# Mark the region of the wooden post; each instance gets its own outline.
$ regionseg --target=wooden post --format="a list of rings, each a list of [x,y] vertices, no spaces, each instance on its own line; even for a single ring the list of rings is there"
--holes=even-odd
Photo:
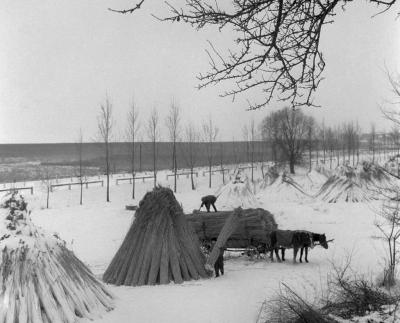
[[[215,245],[207,261],[206,265],[212,269],[220,253],[220,249],[223,248],[227,241],[231,235],[236,229],[239,222],[239,220],[242,215],[242,208],[237,208],[227,220],[222,228]]]

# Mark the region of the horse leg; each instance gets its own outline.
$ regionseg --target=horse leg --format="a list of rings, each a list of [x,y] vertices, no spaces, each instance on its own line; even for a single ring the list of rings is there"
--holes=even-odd
[[[281,260],[279,256],[278,250],[280,249],[276,248],[274,249],[275,253],[276,257],[277,257],[277,261],[280,262],[281,262]]]
[[[281,253],[282,261],[285,261],[285,248],[281,248]]]
[[[305,260],[308,264],[308,247],[305,247]]]
[[[293,249],[293,263],[296,263],[296,259],[298,251],[298,249],[299,248],[295,247]]]

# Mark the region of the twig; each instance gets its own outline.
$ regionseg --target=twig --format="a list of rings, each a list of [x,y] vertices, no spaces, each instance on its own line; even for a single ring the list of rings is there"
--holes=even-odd
[[[124,14],[128,13],[132,13],[136,10],[140,9],[142,4],[143,4],[144,0],[142,0],[132,8],[128,9],[121,10],[111,9],[113,8],[108,8],[108,10],[114,12]]]

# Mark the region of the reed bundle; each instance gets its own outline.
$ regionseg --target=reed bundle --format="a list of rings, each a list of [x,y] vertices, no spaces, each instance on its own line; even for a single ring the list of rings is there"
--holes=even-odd
[[[205,258],[200,249],[200,245],[197,237],[188,223],[181,207],[170,188],[157,187],[152,191],[147,193],[140,202],[135,219],[122,244],[104,274],[103,278],[105,282],[120,285],[138,286],[143,285],[166,284],[170,282],[181,283],[188,280],[208,277],[205,268]]]
[[[0,323],[14,322],[25,323],[73,323],[79,318],[85,318],[92,319],[98,317],[100,313],[111,310],[113,306],[112,296],[83,263],[69,250],[65,246],[65,242],[54,236],[47,234],[39,228],[33,225],[29,217],[23,197],[14,192],[0,207],[0,248],[1,252],[0,279]]]

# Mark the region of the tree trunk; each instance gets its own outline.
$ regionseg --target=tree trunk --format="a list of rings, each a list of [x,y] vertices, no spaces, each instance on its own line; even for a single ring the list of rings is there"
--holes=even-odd
[[[193,167],[191,167],[191,180],[192,190],[195,190],[194,182],[193,173]]]
[[[49,207],[49,202],[50,188],[50,184],[47,184],[47,193],[46,206],[47,210]]]
[[[134,131],[133,129],[132,146],[132,152],[131,159],[132,157],[131,164],[132,184],[132,199],[135,199],[135,142]]]
[[[211,172],[212,166],[212,152],[213,154],[212,147],[212,142],[210,142],[209,145],[210,145],[209,150],[209,188],[211,188],[212,182],[211,178],[212,176]]]
[[[140,142],[139,147],[139,172],[142,172],[142,145]]]
[[[174,169],[174,191],[176,194],[177,190],[177,165],[176,148],[176,142],[174,141],[173,147]]]
[[[82,178],[81,176],[80,187],[80,205],[82,205],[83,199],[83,183]]]
[[[289,160],[290,172],[291,174],[295,174],[295,159],[292,155]]]
[[[106,201],[109,202],[110,202],[109,185],[110,166],[110,162],[109,149],[108,142],[106,142]]]
[[[154,140],[153,143],[153,168],[154,184],[154,189],[156,186],[156,144]]]

